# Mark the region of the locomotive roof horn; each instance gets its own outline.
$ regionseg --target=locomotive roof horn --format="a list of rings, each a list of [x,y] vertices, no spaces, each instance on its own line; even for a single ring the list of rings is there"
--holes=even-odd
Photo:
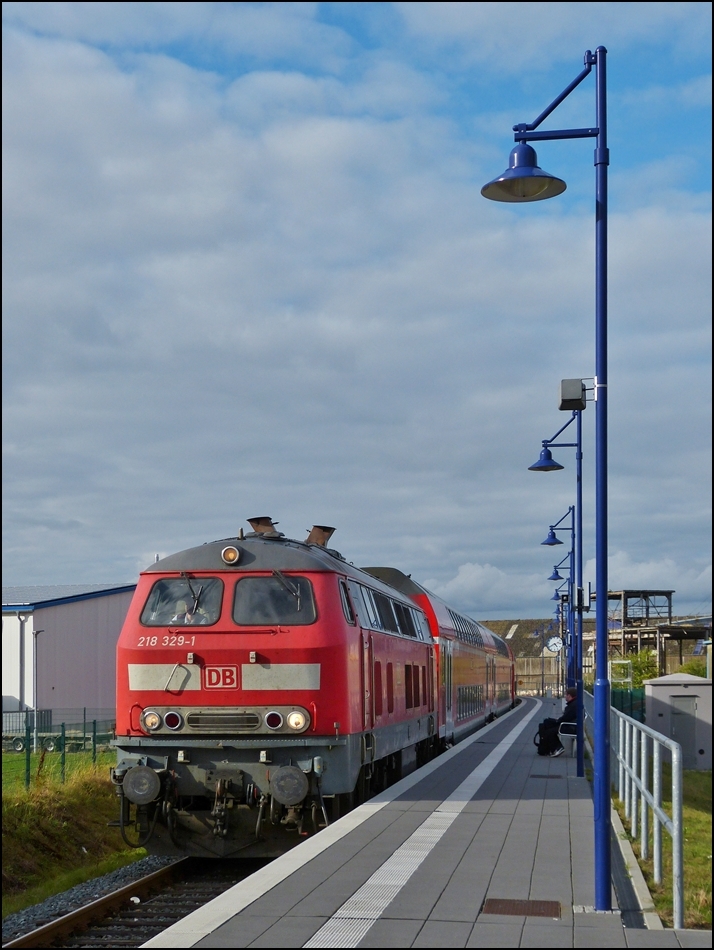
[[[276,538],[285,536],[276,530],[277,522],[273,522],[271,518],[267,516],[262,516],[249,519],[247,519],[252,528],[255,535],[262,535],[267,537]]]
[[[305,544],[314,544],[322,546],[326,546],[332,535],[336,529],[333,527],[321,525],[313,525],[306,540]]]

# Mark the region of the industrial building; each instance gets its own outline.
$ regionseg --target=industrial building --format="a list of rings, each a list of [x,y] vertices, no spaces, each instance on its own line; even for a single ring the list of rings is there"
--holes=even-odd
[[[2,588],[2,661],[3,713],[20,712],[31,709],[51,710],[54,722],[81,721],[83,715],[91,719],[113,718],[115,706],[116,643],[135,589],[135,584],[112,585],[111,584],[12,587]]]

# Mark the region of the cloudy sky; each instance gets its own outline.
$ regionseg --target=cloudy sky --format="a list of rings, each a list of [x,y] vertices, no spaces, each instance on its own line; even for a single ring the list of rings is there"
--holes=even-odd
[[[3,3],[4,141],[4,584],[130,582],[155,556],[234,534],[254,515],[271,515],[287,535],[302,539],[313,522],[337,526],[333,543],[353,563],[397,565],[479,619],[549,615],[553,552],[539,543],[574,500],[574,450],[554,450],[565,471],[539,476],[526,468],[568,416],[557,409],[558,380],[594,374],[594,175],[591,140],[540,144],[539,164],[568,182],[566,194],[552,201],[510,206],[483,200],[479,188],[506,168],[514,123],[531,121],[580,72],[584,50],[608,47],[610,178],[610,587],[672,588],[676,613],[711,612],[710,501],[710,3]],[[550,128],[594,125],[594,73],[545,123]],[[594,411],[584,412],[586,560],[592,580]]]

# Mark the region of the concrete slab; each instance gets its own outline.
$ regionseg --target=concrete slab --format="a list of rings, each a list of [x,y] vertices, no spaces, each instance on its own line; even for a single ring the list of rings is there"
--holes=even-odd
[[[301,948],[326,922],[328,918],[283,917],[265,931],[251,943],[247,945],[253,947],[272,948]]]
[[[627,946],[634,948],[678,948],[681,946],[674,930],[663,930],[652,931],[644,929],[637,929],[635,930],[625,929],[625,937]]]
[[[708,947],[712,947],[712,931],[688,930],[677,930],[675,933],[681,947],[691,948]]]
[[[467,948],[510,948],[519,947],[523,927],[523,923],[516,918],[512,918],[506,922],[484,922],[480,920],[475,923],[470,936],[466,944]]]
[[[275,916],[251,917],[242,917],[234,918],[197,943],[195,947],[206,948],[242,948],[250,946],[252,942],[273,926],[280,918]]]
[[[379,919],[372,927],[363,940],[356,945],[361,948],[402,948],[411,947],[422,925],[422,921],[391,920]]]
[[[427,921],[419,932],[412,945],[413,947],[434,948],[462,948],[466,946],[473,927],[471,923],[444,921]]]

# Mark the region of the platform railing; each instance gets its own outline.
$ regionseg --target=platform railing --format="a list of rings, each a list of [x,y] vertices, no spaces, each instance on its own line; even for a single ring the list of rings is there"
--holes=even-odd
[[[652,851],[654,880],[658,885],[662,880],[662,828],[670,835],[672,842],[673,902],[674,929],[682,929],[684,924],[683,861],[683,821],[682,812],[683,790],[681,745],[611,706],[611,747],[617,770],[617,793],[624,806],[632,838],[637,839],[639,832],[641,857],[646,860],[649,856],[650,837],[649,832],[650,811],[652,816]],[[667,753],[662,750],[668,750],[671,755],[671,817],[665,812],[662,802],[663,776],[662,765]]]

